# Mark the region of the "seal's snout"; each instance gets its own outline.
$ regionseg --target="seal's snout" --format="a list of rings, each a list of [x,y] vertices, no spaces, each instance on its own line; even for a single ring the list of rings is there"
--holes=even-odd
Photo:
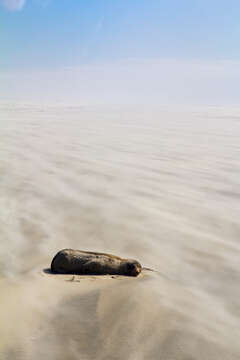
[[[127,265],[127,269],[128,275],[133,276],[137,276],[139,275],[141,271],[141,267],[140,263],[136,262],[138,261],[132,261],[134,262],[129,262]]]
[[[142,265],[138,264],[135,266],[134,273],[135,275],[133,276],[138,276],[141,272],[141,266]]]

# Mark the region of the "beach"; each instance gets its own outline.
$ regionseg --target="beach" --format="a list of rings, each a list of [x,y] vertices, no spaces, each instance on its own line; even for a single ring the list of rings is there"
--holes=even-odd
[[[175,360],[236,360],[240,358],[240,287],[240,243],[240,189],[240,109],[209,107],[190,108],[101,106],[46,105],[0,103],[0,231],[0,360],[68,360],[117,359],[140,360],[146,359]],[[144,270],[138,278],[102,276],[96,277],[53,276],[46,272],[54,255],[63,248],[69,248],[110,253],[126,258],[137,259],[145,267],[153,270]]]

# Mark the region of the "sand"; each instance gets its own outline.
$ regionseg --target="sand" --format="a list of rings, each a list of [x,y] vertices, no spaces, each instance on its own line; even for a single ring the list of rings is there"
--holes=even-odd
[[[123,359],[136,360],[149,359],[172,360],[236,360],[240,358],[240,287],[239,245],[240,183],[240,109],[212,108],[197,109],[72,107],[66,106],[0,104],[0,360],[7,360],[56,360]],[[68,247],[92,251],[109,252],[122,257],[135,258],[152,271],[146,270],[137,278],[114,276],[93,276],[51,275],[46,270],[57,250]]]

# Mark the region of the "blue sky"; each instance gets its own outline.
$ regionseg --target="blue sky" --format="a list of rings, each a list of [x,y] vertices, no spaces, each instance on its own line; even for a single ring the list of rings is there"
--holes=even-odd
[[[23,67],[44,68],[54,66],[70,66],[89,62],[131,58],[156,58],[229,59],[238,59],[240,55],[239,39],[240,35],[240,1],[202,0],[26,0],[25,4],[19,11],[8,11],[3,3],[12,5],[12,10],[17,3],[21,4],[21,0],[3,0],[0,12],[1,35],[0,48],[0,67]]]
[[[22,71],[47,71],[48,77],[51,71],[55,72],[63,69],[89,65],[95,66],[94,71],[96,71],[96,64],[106,64],[130,61],[132,66],[132,61],[144,62],[146,72],[147,67],[145,61],[164,61],[169,60],[171,64],[185,61],[184,67],[186,71],[189,63],[202,62],[201,69],[209,62],[210,69],[215,63],[219,72],[219,62],[224,62],[224,72],[221,76],[227,79],[227,66],[231,67],[231,62],[238,63],[240,54],[239,40],[240,36],[240,1],[234,0],[104,0],[0,0],[0,72],[5,74]],[[231,80],[235,76],[231,73]],[[173,70],[170,65],[169,72]]]

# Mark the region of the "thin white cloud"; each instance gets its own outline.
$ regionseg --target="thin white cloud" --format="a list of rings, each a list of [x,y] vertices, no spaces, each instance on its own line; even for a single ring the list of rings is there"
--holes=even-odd
[[[104,18],[102,16],[97,23],[96,25],[96,29],[97,33],[99,30],[100,32],[103,27]]]
[[[11,11],[15,11],[20,10],[22,9],[25,3],[25,0],[0,0],[4,7]]]
[[[51,1],[52,0],[35,0],[35,3],[39,5],[44,8],[46,8],[49,4]]]
[[[1,4],[7,9],[10,11],[20,11],[24,6],[26,2],[26,0],[0,0],[0,4]],[[51,0],[35,0],[35,4],[36,3],[41,6],[45,8],[46,7],[47,7]]]

